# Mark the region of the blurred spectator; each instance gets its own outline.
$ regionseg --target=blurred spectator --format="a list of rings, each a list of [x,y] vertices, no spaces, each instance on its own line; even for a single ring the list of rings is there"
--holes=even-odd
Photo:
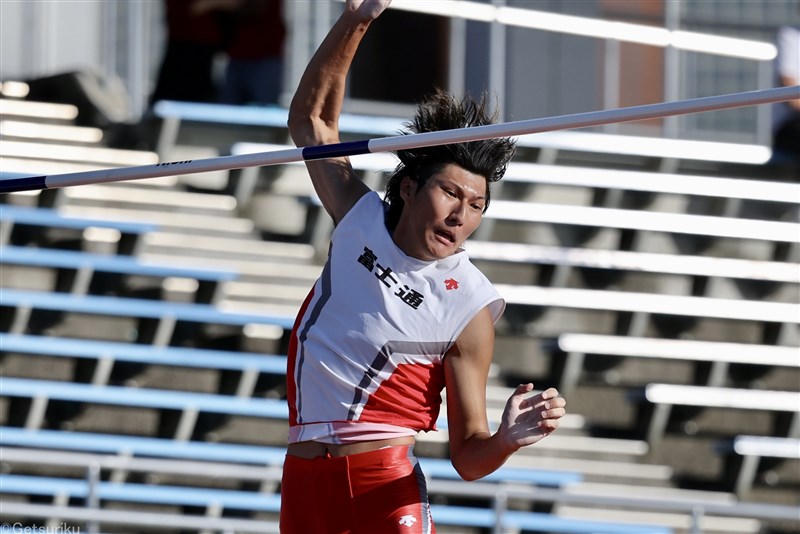
[[[774,106],[773,135],[773,159],[780,161],[787,161],[800,164],[800,98],[787,102],[779,103]],[[776,61],[776,73],[778,86],[792,86],[800,84],[800,26],[783,26],[778,32],[777,38],[778,54]],[[797,7],[800,11],[800,2]]]
[[[163,99],[174,100],[209,102],[218,101],[218,92],[214,82],[213,67],[215,55],[223,49],[225,43],[223,30],[220,24],[219,12],[236,9],[242,0],[164,0],[167,33],[165,54],[158,74],[156,86],[150,98],[150,104]]]
[[[283,52],[285,33],[282,8],[283,0],[239,0],[239,8],[230,14],[230,23],[229,34],[225,50],[229,59],[221,99],[224,104],[270,104],[277,103],[282,90],[283,66]]]

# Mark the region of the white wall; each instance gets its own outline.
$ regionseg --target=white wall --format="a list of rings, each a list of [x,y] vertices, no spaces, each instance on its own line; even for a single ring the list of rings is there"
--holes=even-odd
[[[103,0],[22,1],[18,0],[1,0],[0,5],[0,79],[4,80],[29,78],[85,68],[101,69],[102,55],[102,26]]]

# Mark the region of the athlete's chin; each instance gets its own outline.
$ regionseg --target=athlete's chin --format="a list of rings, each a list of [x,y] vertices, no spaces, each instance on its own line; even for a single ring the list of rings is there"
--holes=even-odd
[[[452,243],[444,245],[440,243],[433,247],[430,247],[429,251],[432,260],[439,260],[444,259],[458,252],[459,248],[456,244]]]

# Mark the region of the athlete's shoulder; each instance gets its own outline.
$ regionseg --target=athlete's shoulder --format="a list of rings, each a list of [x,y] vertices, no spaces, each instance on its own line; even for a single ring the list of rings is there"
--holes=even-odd
[[[368,191],[362,195],[344,216],[334,230],[332,237],[335,237],[347,229],[364,228],[370,225],[378,224],[383,222],[385,209],[383,201],[376,191]]]
[[[372,214],[376,215],[381,214],[385,211],[385,204],[376,191],[370,190],[360,197],[358,201],[353,206],[348,214],[352,213],[361,214]]]

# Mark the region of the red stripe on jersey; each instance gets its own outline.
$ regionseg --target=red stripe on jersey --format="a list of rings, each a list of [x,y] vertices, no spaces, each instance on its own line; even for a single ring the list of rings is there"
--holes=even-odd
[[[289,343],[288,354],[286,380],[287,392],[287,400],[289,412],[289,421],[290,425],[297,425],[296,391],[295,372],[298,355],[298,330],[307,309],[314,295],[314,288],[313,286],[305,299],[297,315],[292,331]]]
[[[359,422],[369,422],[391,424],[419,430],[435,430],[435,424],[438,417],[441,404],[441,392],[445,384],[443,363],[421,364],[408,363],[399,365],[387,380],[383,382],[375,392],[371,394],[359,418]]]

